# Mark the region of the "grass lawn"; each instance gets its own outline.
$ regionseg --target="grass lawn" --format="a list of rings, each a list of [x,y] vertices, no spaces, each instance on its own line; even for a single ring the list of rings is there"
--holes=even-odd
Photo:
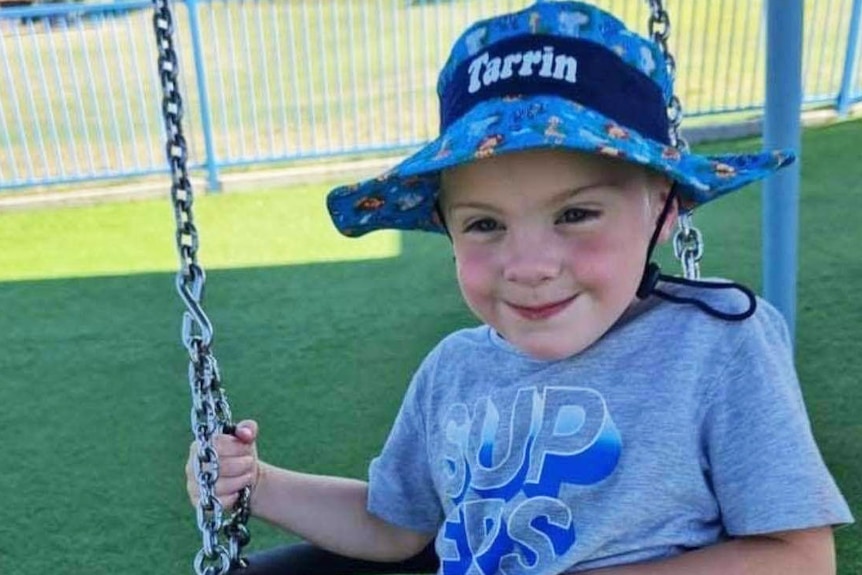
[[[173,290],[172,213],[166,201],[145,201],[78,208],[0,214],[0,426],[5,432],[0,448],[0,482],[5,520],[0,523],[0,573],[20,575],[55,573],[102,575],[137,572],[188,573],[200,540],[184,491],[183,467],[189,439],[186,355],[179,342],[181,306]],[[343,240],[331,231],[322,206],[325,187],[264,190],[199,198],[196,205],[202,245],[200,258],[209,272],[206,305],[216,326],[216,351],[236,418],[255,417],[261,424],[260,450],[266,459],[301,470],[363,477],[370,457],[379,449],[413,368],[443,334],[473,321],[457,295],[446,239],[424,235],[377,234],[362,240]],[[857,515],[862,518],[862,387],[859,383],[862,267],[857,248],[862,242],[862,166],[858,153],[862,122],[856,121],[805,132],[804,148],[797,348],[798,366],[816,436],[826,460]],[[707,208],[695,218],[707,237],[704,274],[729,276],[759,287],[759,193],[752,189]],[[841,575],[862,574],[862,529],[857,524],[836,533]],[[284,540],[277,532],[255,521],[252,548],[262,548]],[[722,146],[752,149],[756,141]]]

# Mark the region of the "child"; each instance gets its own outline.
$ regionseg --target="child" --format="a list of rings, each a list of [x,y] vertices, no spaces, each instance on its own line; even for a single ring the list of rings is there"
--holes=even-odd
[[[243,422],[234,436],[217,438],[222,470],[216,493],[230,506],[243,486],[252,485],[251,513],[337,554],[377,561],[399,561],[417,554],[434,538],[440,574],[581,573],[616,574],[834,574],[832,527],[853,520],[814,443],[798,386],[786,326],[774,309],[734,283],[666,281],[649,262],[654,245],[669,238],[678,208],[699,205],[765,176],[794,160],[788,153],[709,157],[679,152],[669,145],[666,105],[673,91],[661,53],[606,12],[578,2],[550,2],[474,24],[456,43],[440,76],[441,136],[381,178],[333,190],[328,203],[336,227],[352,237],[384,227],[447,232],[452,242],[461,293],[483,325],[450,334],[431,351],[415,375],[382,453],[371,463],[368,482],[295,473],[257,460],[255,423]],[[189,495],[196,500],[196,481],[189,475]]]

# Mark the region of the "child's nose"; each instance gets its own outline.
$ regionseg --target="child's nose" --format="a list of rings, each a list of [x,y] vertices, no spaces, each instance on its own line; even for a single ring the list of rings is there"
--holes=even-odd
[[[512,235],[506,250],[504,266],[504,278],[509,281],[530,286],[535,286],[554,278],[560,274],[562,262],[559,252],[552,239],[542,234],[522,234],[518,236]]]

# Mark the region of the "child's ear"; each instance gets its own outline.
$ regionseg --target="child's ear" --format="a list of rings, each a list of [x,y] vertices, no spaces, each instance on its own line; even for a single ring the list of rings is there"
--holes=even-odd
[[[658,243],[663,243],[669,240],[675,228],[678,218],[679,204],[676,194],[671,200],[671,204],[668,208],[667,204],[674,182],[662,174],[655,183],[656,187],[656,204],[657,210],[655,211],[657,224],[663,210],[667,209],[668,211],[657,240]]]

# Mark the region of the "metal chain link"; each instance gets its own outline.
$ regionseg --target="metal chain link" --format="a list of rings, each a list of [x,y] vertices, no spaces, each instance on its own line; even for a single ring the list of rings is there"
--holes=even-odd
[[[684,211],[679,214],[678,221],[678,228],[673,239],[673,246],[675,257],[680,261],[683,268],[684,277],[688,279],[696,279],[700,277],[699,262],[702,258],[704,245],[702,234],[698,228],[694,227],[691,223],[691,211]]]
[[[679,213],[677,230],[673,242],[675,256],[680,260],[685,278],[696,279],[700,277],[699,263],[703,254],[704,246],[702,234],[692,223],[692,210],[684,210]],[[667,74],[672,84],[675,84],[676,74],[676,62],[668,47],[668,40],[670,36],[671,26],[669,15],[663,4],[663,0],[647,0],[650,11],[648,31],[651,38],[657,45],[665,58]],[[689,145],[679,132],[684,112],[675,89],[668,104],[669,134],[671,146],[684,153],[689,152]]]
[[[217,362],[211,350],[213,335],[212,324],[202,308],[205,274],[197,259],[199,240],[192,209],[193,193],[187,166],[188,149],[182,130],[183,103],[178,84],[178,60],[173,41],[174,23],[170,0],[155,0],[153,21],[159,54],[158,71],[163,91],[162,109],[167,137],[166,150],[172,177],[171,195],[176,223],[176,242],[181,266],[176,278],[177,290],[186,307],[182,323],[182,341],[190,356],[188,373],[192,404],[190,416],[191,429],[198,447],[193,467],[198,483],[200,497],[197,508],[197,524],[202,536],[202,546],[192,563],[197,575],[225,575],[231,568],[246,566],[240,552],[250,539],[246,525],[249,515],[250,488],[243,489],[234,510],[227,519],[214,490],[219,474],[219,460],[214,445],[214,437],[232,427],[230,408],[223,388]]]

